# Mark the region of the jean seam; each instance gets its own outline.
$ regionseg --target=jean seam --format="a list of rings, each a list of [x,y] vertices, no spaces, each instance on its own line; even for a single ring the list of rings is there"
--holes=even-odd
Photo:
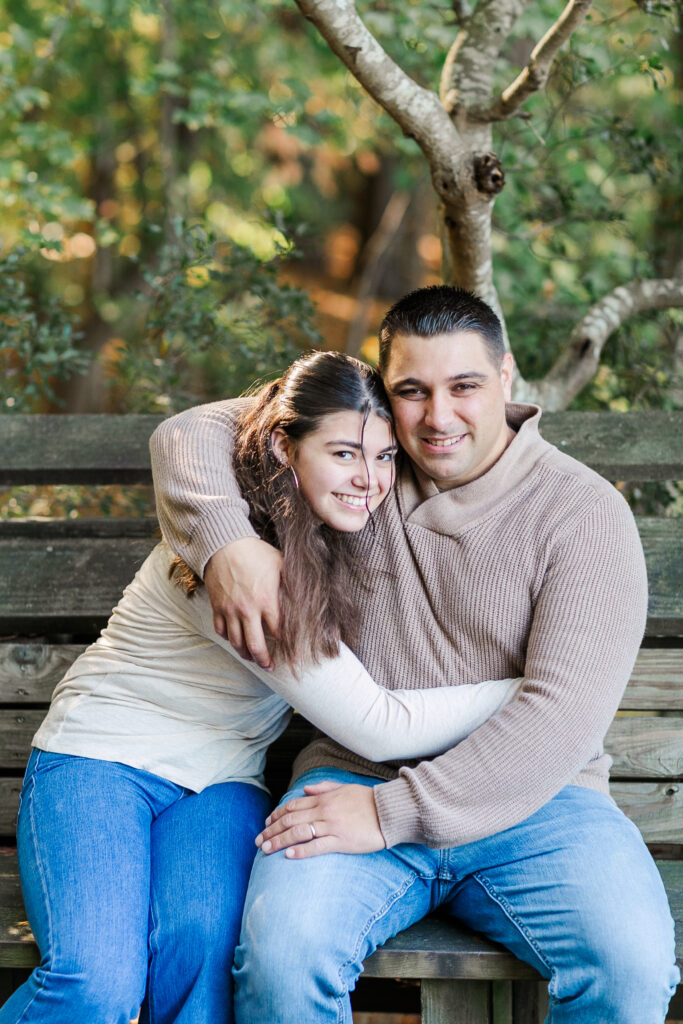
[[[395,890],[367,921],[365,927],[360,931],[358,940],[351,956],[338,968],[338,974],[340,987],[345,989],[344,995],[348,995],[348,990],[342,973],[351,965],[358,960],[362,943],[372,926],[387,913],[390,908],[404,895],[420,876],[416,872],[412,872],[399,888]],[[344,1024],[344,1011],[343,996],[339,995],[336,999],[338,1010],[338,1024]]]
[[[38,754],[30,784],[30,791],[26,791],[26,808],[29,818],[37,865],[42,887],[47,919],[48,949],[53,950],[52,931],[52,923],[47,883],[43,864],[37,839],[37,834],[35,824],[34,807],[35,773],[38,768],[40,757]],[[24,1007],[18,1020],[17,1024],[26,1019],[26,1015],[32,1005],[44,988],[45,972],[35,971],[37,985],[36,990],[32,998]],[[41,959],[45,951],[41,950]]]
[[[150,921],[151,925],[148,937],[149,959],[147,974],[146,994],[144,998],[147,1003],[148,1016],[149,1024],[154,1024],[156,1016],[153,997],[154,987],[152,983],[152,974],[155,963],[154,954],[159,952],[158,944],[156,940],[158,932],[159,924],[158,916],[155,910],[152,894],[150,892],[149,911]]]
[[[542,952],[537,942],[527,927],[517,916],[513,908],[506,898],[497,891],[489,879],[479,871],[472,876],[476,882],[482,886],[490,897],[500,908],[517,930],[524,938],[550,973],[548,984],[548,991],[552,1001],[555,1001],[555,993],[557,970]]]

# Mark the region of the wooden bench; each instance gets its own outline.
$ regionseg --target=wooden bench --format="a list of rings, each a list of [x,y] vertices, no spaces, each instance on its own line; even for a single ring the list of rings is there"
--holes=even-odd
[[[52,689],[70,663],[103,626],[122,589],[155,542],[155,521],[150,519],[8,519],[0,524],[0,838],[0,937],[1,998],[38,962],[38,953],[25,918],[13,845],[18,795],[32,735],[43,717]],[[641,518],[638,523],[647,558],[651,595],[646,638],[620,711],[610,730],[606,745],[614,759],[612,791],[617,802],[638,825],[657,858],[677,924],[679,962],[683,961],[683,532],[682,518]],[[402,1009],[406,1012],[420,982],[422,1020],[428,1024],[455,1022],[479,1024],[538,1024],[544,1017],[544,986],[537,973],[500,947],[445,920],[430,918],[403,932],[368,959],[359,989],[369,991],[366,979],[403,979]],[[149,416],[7,416],[0,416],[0,490],[20,485],[150,484],[147,438],[160,418]],[[544,416],[541,430],[548,439],[614,481],[672,480],[683,477],[683,413],[650,412],[646,413],[564,413]],[[268,774],[276,789],[284,787],[293,750],[303,742],[307,725],[297,719],[271,751]]]

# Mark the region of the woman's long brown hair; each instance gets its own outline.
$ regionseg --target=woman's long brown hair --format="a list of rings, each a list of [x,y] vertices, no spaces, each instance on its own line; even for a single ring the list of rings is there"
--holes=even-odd
[[[296,361],[281,378],[263,387],[238,419],[233,461],[236,479],[249,506],[251,522],[261,538],[280,549],[283,557],[280,598],[281,615],[278,637],[272,639],[273,654],[295,669],[302,662],[337,655],[341,641],[353,644],[359,624],[358,608],[348,579],[356,570],[345,535],[320,523],[299,489],[292,469],[276,460],[271,447],[271,433],[280,426],[294,444],[317,429],[325,416],[342,411],[356,411],[363,415],[363,429],[370,414],[377,414],[391,424],[391,413],[379,374],[363,362],[335,352],[317,352]],[[170,576],[191,594],[202,582],[181,559],[174,560]]]

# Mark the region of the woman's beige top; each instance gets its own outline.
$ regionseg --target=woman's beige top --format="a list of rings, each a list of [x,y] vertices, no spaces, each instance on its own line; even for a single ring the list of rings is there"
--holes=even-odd
[[[197,792],[214,783],[236,780],[261,785],[267,747],[285,729],[292,705],[335,739],[364,757],[420,756],[445,750],[479,726],[517,691],[519,681],[497,680],[485,686],[390,692],[376,685],[350,649],[343,647],[338,657],[303,667],[298,679],[282,666],[271,673],[240,659],[228,643],[215,633],[207,594],[202,587],[192,598],[167,578],[173,556],[165,543],[156,547],[128,587],[100,638],[77,659],[55,690],[50,711],[32,741],[40,749],[120,762],[154,773]]]

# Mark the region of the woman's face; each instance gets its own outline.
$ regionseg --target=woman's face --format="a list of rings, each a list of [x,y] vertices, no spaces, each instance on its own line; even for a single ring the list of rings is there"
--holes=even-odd
[[[316,430],[297,442],[292,442],[280,427],[273,431],[271,442],[276,457],[289,463],[296,473],[301,491],[317,516],[330,527],[343,532],[352,532],[362,529],[370,514],[387,495],[394,478],[393,468],[396,446],[389,423],[374,413],[369,416],[363,430],[363,416],[356,411],[342,411],[327,415]]]

